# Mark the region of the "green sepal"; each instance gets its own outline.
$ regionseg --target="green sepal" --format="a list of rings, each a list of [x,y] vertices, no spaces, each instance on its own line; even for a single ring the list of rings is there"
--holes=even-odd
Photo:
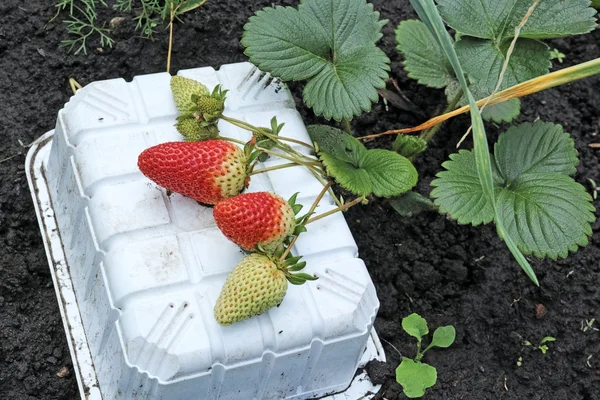
[[[248,164],[250,164],[254,162],[261,154],[263,154],[262,152],[258,151],[252,151],[248,157],[247,156],[248,162]]]
[[[290,283],[294,285],[301,285],[305,283],[306,281],[306,280],[296,277],[295,276],[290,274],[291,275],[287,275],[286,277],[289,282]]]
[[[282,264],[281,263],[282,267],[287,267],[295,264],[299,262],[302,257],[303,256],[292,256],[294,257],[290,257],[286,258]]]
[[[302,262],[300,262],[288,268],[288,271],[292,272],[296,272],[301,270],[304,269],[307,263],[304,261]]]
[[[294,230],[293,235],[296,236],[302,233],[307,232],[307,230],[306,226],[299,224],[304,222],[306,216],[296,220],[297,225],[296,226]]]
[[[292,276],[298,278],[302,279],[306,281],[313,281],[318,280],[318,277],[305,273],[294,273],[296,274],[292,274]]]

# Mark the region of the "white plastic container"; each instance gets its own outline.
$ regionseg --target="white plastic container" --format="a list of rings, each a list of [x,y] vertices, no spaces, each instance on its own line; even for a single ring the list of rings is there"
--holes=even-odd
[[[27,158],[28,175],[83,399],[211,400],[295,400],[315,398],[345,391],[328,399],[369,399],[377,390],[358,369],[371,359],[386,360],[372,326],[379,304],[365,265],[357,256],[357,247],[342,215],[337,214],[310,225],[292,250],[307,261],[306,272],[319,276],[319,281],[290,287],[282,305],[264,314],[229,327],[220,327],[213,318],[212,310],[226,276],[243,256],[239,248],[227,240],[214,225],[212,210],[178,194],[170,195],[143,176],[137,167],[137,157],[143,149],[162,142],[183,140],[174,127],[177,112],[169,88],[170,74],[164,73],[135,77],[130,84],[121,79],[93,83],[80,90],[59,114],[55,132],[47,134],[35,143]],[[285,124],[284,135],[306,141],[310,140],[287,87],[245,63],[224,66],[219,70],[204,68],[181,71],[180,75],[196,79],[212,89],[218,83],[229,90],[225,114],[264,127],[274,115]],[[323,187],[301,166],[253,176],[249,191],[272,191],[286,198],[299,191],[299,201],[307,210]],[[222,135],[248,141],[250,134],[222,121],[220,127]],[[316,211],[323,212],[334,207],[331,197],[325,196]],[[286,161],[271,158],[264,167]]]

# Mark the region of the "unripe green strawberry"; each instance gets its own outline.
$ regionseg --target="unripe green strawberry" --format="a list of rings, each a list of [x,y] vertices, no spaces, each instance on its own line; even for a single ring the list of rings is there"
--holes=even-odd
[[[252,250],[258,245],[268,252],[272,252],[294,232],[296,225],[294,210],[288,202],[279,196],[268,192],[258,192],[239,195],[222,201],[216,204],[213,210],[213,215],[217,225],[224,235],[243,249]]]
[[[239,194],[247,183],[247,162],[245,154],[241,149],[229,142],[222,140],[208,140],[200,142],[170,142],[157,145],[143,151],[138,158],[138,165],[142,173],[159,185],[168,189],[206,204],[215,204],[220,201]]]
[[[229,325],[263,313],[271,308],[280,304],[283,300],[288,286],[285,272],[280,269],[272,258],[266,255],[255,253],[247,256],[241,260],[232,272],[228,276],[214,307],[214,317],[220,325]]]
[[[179,111],[183,113],[191,112],[195,110],[196,106],[192,100],[192,96],[210,96],[210,92],[206,86],[192,79],[179,76],[173,76],[171,79],[170,84],[174,100]]]
[[[216,126],[211,124],[207,124],[207,126],[202,126],[203,124],[194,118],[190,117],[179,120],[176,125],[176,129],[183,135],[186,141],[201,141],[218,138],[219,134],[219,130]]]
[[[210,121],[215,118],[218,119],[224,110],[224,101],[220,99],[207,96],[203,96],[196,98],[196,107],[200,113],[206,121]]]

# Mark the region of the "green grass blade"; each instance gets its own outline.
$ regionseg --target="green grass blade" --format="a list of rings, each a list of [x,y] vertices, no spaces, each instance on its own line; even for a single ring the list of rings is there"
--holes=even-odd
[[[480,111],[477,105],[476,100],[469,89],[464,72],[454,48],[453,39],[447,31],[444,23],[435,5],[433,0],[410,0],[422,21],[427,25],[439,42],[453,68],[470,105],[474,142],[474,151],[478,174],[484,193],[494,208],[496,226],[498,234],[505,242],[519,264],[531,280],[539,287],[539,282],[531,266],[514,242],[506,232],[496,209],[496,205],[491,162],[487,138]]]

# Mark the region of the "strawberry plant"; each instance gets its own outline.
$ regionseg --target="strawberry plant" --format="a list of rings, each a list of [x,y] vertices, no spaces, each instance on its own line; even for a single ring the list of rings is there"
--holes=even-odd
[[[475,145],[473,152],[463,151],[450,156],[451,160],[443,164],[444,169],[432,183],[435,188],[431,194],[440,212],[461,223],[482,224],[494,221],[499,235],[505,242],[523,269],[535,284],[539,285],[536,275],[524,255],[556,259],[587,245],[592,232],[591,224],[595,219],[591,196],[571,178],[579,161],[571,139],[561,126],[539,122],[513,127],[498,139],[494,155],[490,154],[481,113],[473,95],[483,87],[491,93],[505,85],[511,85],[534,76],[535,68],[548,64],[540,61],[542,49],[534,39],[557,37],[586,32],[595,27],[594,10],[588,7],[590,2],[575,0],[560,20],[548,11],[560,5],[558,1],[534,2],[532,6],[521,0],[511,0],[512,7],[498,7],[487,0],[470,9],[465,1],[438,0],[439,12],[433,0],[410,0],[424,22],[410,21],[397,31],[401,49],[405,50],[406,66],[410,74],[424,83],[439,87],[447,86],[456,77],[462,94],[455,96],[455,101],[464,94],[469,104]],[[426,62],[416,51],[425,48],[433,49],[440,63]],[[442,17],[461,34],[456,43],[446,29]],[[471,24],[467,22],[483,13],[490,17],[485,23]],[[410,30],[419,34],[421,41],[411,42]],[[545,57],[549,58],[548,48],[544,47]],[[546,73],[540,67],[539,74]],[[427,71],[419,66],[430,67]]]
[[[175,76],[170,80],[173,99],[180,113],[175,126],[185,141],[159,144],[143,151],[138,158],[138,165],[142,173],[162,187],[209,205],[214,205],[213,214],[217,226],[227,238],[249,253],[233,270],[228,277],[214,308],[214,316],[220,325],[229,325],[262,313],[282,302],[287,291],[287,283],[298,285],[318,278],[301,271],[306,265],[301,256],[290,254],[299,235],[307,231],[308,224],[367,201],[370,196],[391,197],[407,192],[417,183],[417,172],[408,159],[392,151],[375,149],[367,150],[358,140],[338,129],[325,126],[310,126],[309,131],[314,144],[306,143],[280,135],[284,127],[273,117],[270,127],[257,127],[225,115],[226,92],[218,85],[211,93],[204,85],[191,79]],[[297,194],[287,201],[271,192],[240,193],[251,184],[251,175],[299,165],[305,167],[324,185],[307,214],[298,215],[303,207],[295,202]],[[253,133],[248,142],[221,136],[217,126],[221,119]],[[318,215],[313,212],[328,191],[339,207]],[[330,190],[334,182],[355,196],[353,200],[345,202]],[[260,169],[255,166],[269,157],[279,157],[290,162]],[[301,145],[311,150],[315,155],[302,154],[289,146],[289,142]]]
[[[421,361],[426,352],[434,347],[447,348],[453,344],[456,336],[455,328],[452,325],[439,327],[434,331],[432,339],[430,343],[426,348],[422,350],[422,339],[429,333],[429,329],[426,320],[416,313],[414,313],[402,319],[402,326],[405,332],[417,339],[417,346],[416,355],[414,359],[403,357],[401,364],[396,368],[396,379],[398,383],[402,385],[404,394],[409,398],[416,398],[421,397],[425,394],[425,390],[435,385],[437,381],[437,371],[435,367]]]
[[[511,128],[499,137],[494,149],[492,168],[496,200],[497,216],[493,210],[493,206],[484,195],[477,173],[475,158],[472,152],[464,150],[450,156],[450,160],[441,165],[447,170],[438,173],[438,178],[431,183],[435,188],[431,194],[441,211],[462,224],[485,224],[500,218],[507,231],[524,254],[550,258],[567,257],[568,253],[588,244],[588,238],[592,233],[591,223],[595,220],[592,199],[583,186],[575,181],[572,177],[579,162],[573,141],[560,125],[538,121],[534,123],[526,123]]]
[[[150,148],[141,153],[138,159],[138,166],[145,175],[160,185],[168,189],[184,195],[206,204],[215,204],[219,201],[239,194],[244,187],[247,177],[247,159],[243,151],[233,144],[222,140],[210,140],[202,142],[176,142],[164,143]]]
[[[587,33],[595,28],[595,10],[589,6],[589,0],[569,0],[569,7],[565,6],[564,0],[546,0],[539,2],[528,17],[527,21],[520,31],[516,30],[534,2],[530,0],[482,0],[475,4],[468,0],[436,0],[443,20],[457,32],[452,42],[469,82],[469,88],[476,98],[487,97],[497,90],[502,90],[549,72],[551,65],[551,50],[542,40]],[[418,20],[408,20],[399,24],[396,31],[397,47],[405,59],[404,64],[409,76],[424,85],[435,88],[445,88],[450,110],[467,102],[454,71],[440,44],[424,23]],[[508,122],[519,116],[521,104],[519,98],[507,102],[487,107],[481,115],[487,120],[497,122]],[[512,50],[510,43],[518,36]],[[504,67],[504,62],[508,57],[508,64]]]

